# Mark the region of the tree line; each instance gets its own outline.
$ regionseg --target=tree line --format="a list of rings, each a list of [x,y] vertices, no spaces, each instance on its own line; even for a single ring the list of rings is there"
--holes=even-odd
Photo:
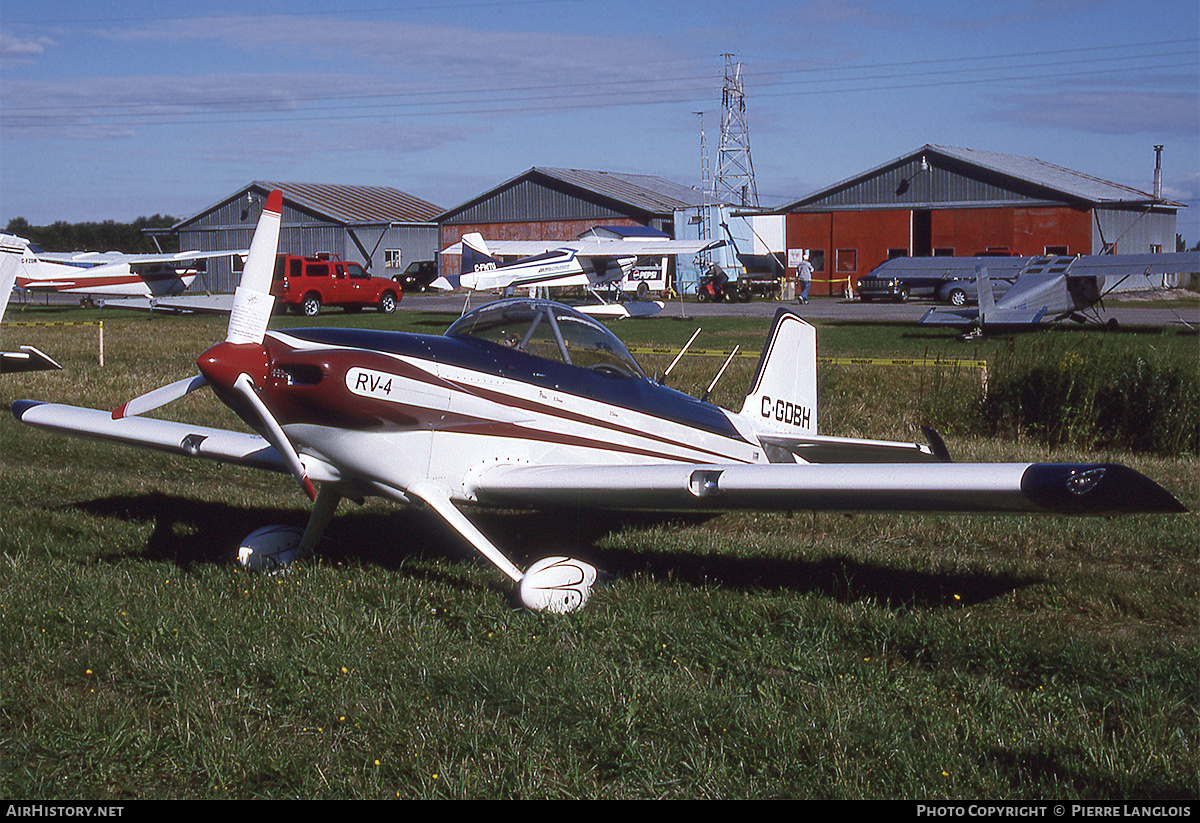
[[[83,251],[117,251],[127,253],[153,253],[158,251],[171,252],[179,250],[178,235],[159,236],[157,246],[154,237],[145,234],[143,230],[169,228],[179,221],[174,217],[157,214],[151,217],[140,217],[131,223],[118,223],[114,221],[71,223],[61,221],[45,226],[31,226],[24,217],[16,217],[9,221],[6,231],[29,240],[33,244],[47,251],[60,252]]]

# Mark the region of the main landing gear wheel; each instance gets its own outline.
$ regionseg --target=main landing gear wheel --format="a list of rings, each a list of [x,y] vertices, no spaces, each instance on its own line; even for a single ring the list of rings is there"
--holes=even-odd
[[[520,581],[520,598],[523,605],[532,610],[566,613],[582,608],[590,597],[598,576],[596,568],[585,562],[566,557],[558,556],[543,559],[530,566]]]
[[[297,558],[304,530],[296,526],[276,525],[259,528],[244,538],[238,550],[237,558],[240,565],[251,571],[271,573],[281,571],[289,565]]]

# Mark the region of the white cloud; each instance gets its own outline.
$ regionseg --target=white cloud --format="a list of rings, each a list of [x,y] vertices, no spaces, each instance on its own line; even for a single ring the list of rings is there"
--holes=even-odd
[[[1116,90],[1108,92],[1012,95],[1003,98],[1003,107],[992,116],[1007,122],[1109,135],[1145,134],[1163,137],[1174,135],[1195,135],[1200,117],[1200,98],[1190,93],[1159,93],[1124,90]]]
[[[55,45],[54,41],[47,37],[27,38],[19,38],[0,32],[0,60],[9,61],[28,61],[43,54],[47,47]]]

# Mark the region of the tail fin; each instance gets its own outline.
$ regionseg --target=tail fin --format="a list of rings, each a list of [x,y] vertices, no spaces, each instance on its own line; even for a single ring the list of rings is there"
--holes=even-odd
[[[987,315],[993,311],[995,306],[992,285],[987,267],[982,265],[977,265],[975,272],[978,296],[979,318],[980,325],[987,321]]]
[[[462,248],[460,285],[470,288],[479,288],[482,281],[488,272],[494,272],[500,265],[500,261],[491,255],[481,234],[477,233],[470,233],[463,236],[461,242]]]
[[[776,315],[748,394],[740,413],[757,431],[793,435],[815,435],[817,431],[816,352],[815,329],[793,312],[780,308]]]

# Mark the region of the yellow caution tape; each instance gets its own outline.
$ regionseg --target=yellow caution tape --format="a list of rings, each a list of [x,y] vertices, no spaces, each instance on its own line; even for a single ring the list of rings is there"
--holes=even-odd
[[[928,366],[961,366],[987,369],[987,360],[892,358],[863,358],[859,357],[843,358],[818,358],[816,362],[825,364],[846,365]],[[633,347],[628,349],[632,354],[656,354],[671,355],[678,354],[678,350],[654,347]],[[688,355],[728,357],[729,351],[699,349],[701,350],[688,350]],[[761,355],[756,352],[739,352],[736,357],[757,358]]]
[[[103,321],[96,320],[94,321],[60,321],[38,322],[25,322],[21,321],[9,322],[4,323],[3,326],[26,327],[74,326],[103,326]]]

